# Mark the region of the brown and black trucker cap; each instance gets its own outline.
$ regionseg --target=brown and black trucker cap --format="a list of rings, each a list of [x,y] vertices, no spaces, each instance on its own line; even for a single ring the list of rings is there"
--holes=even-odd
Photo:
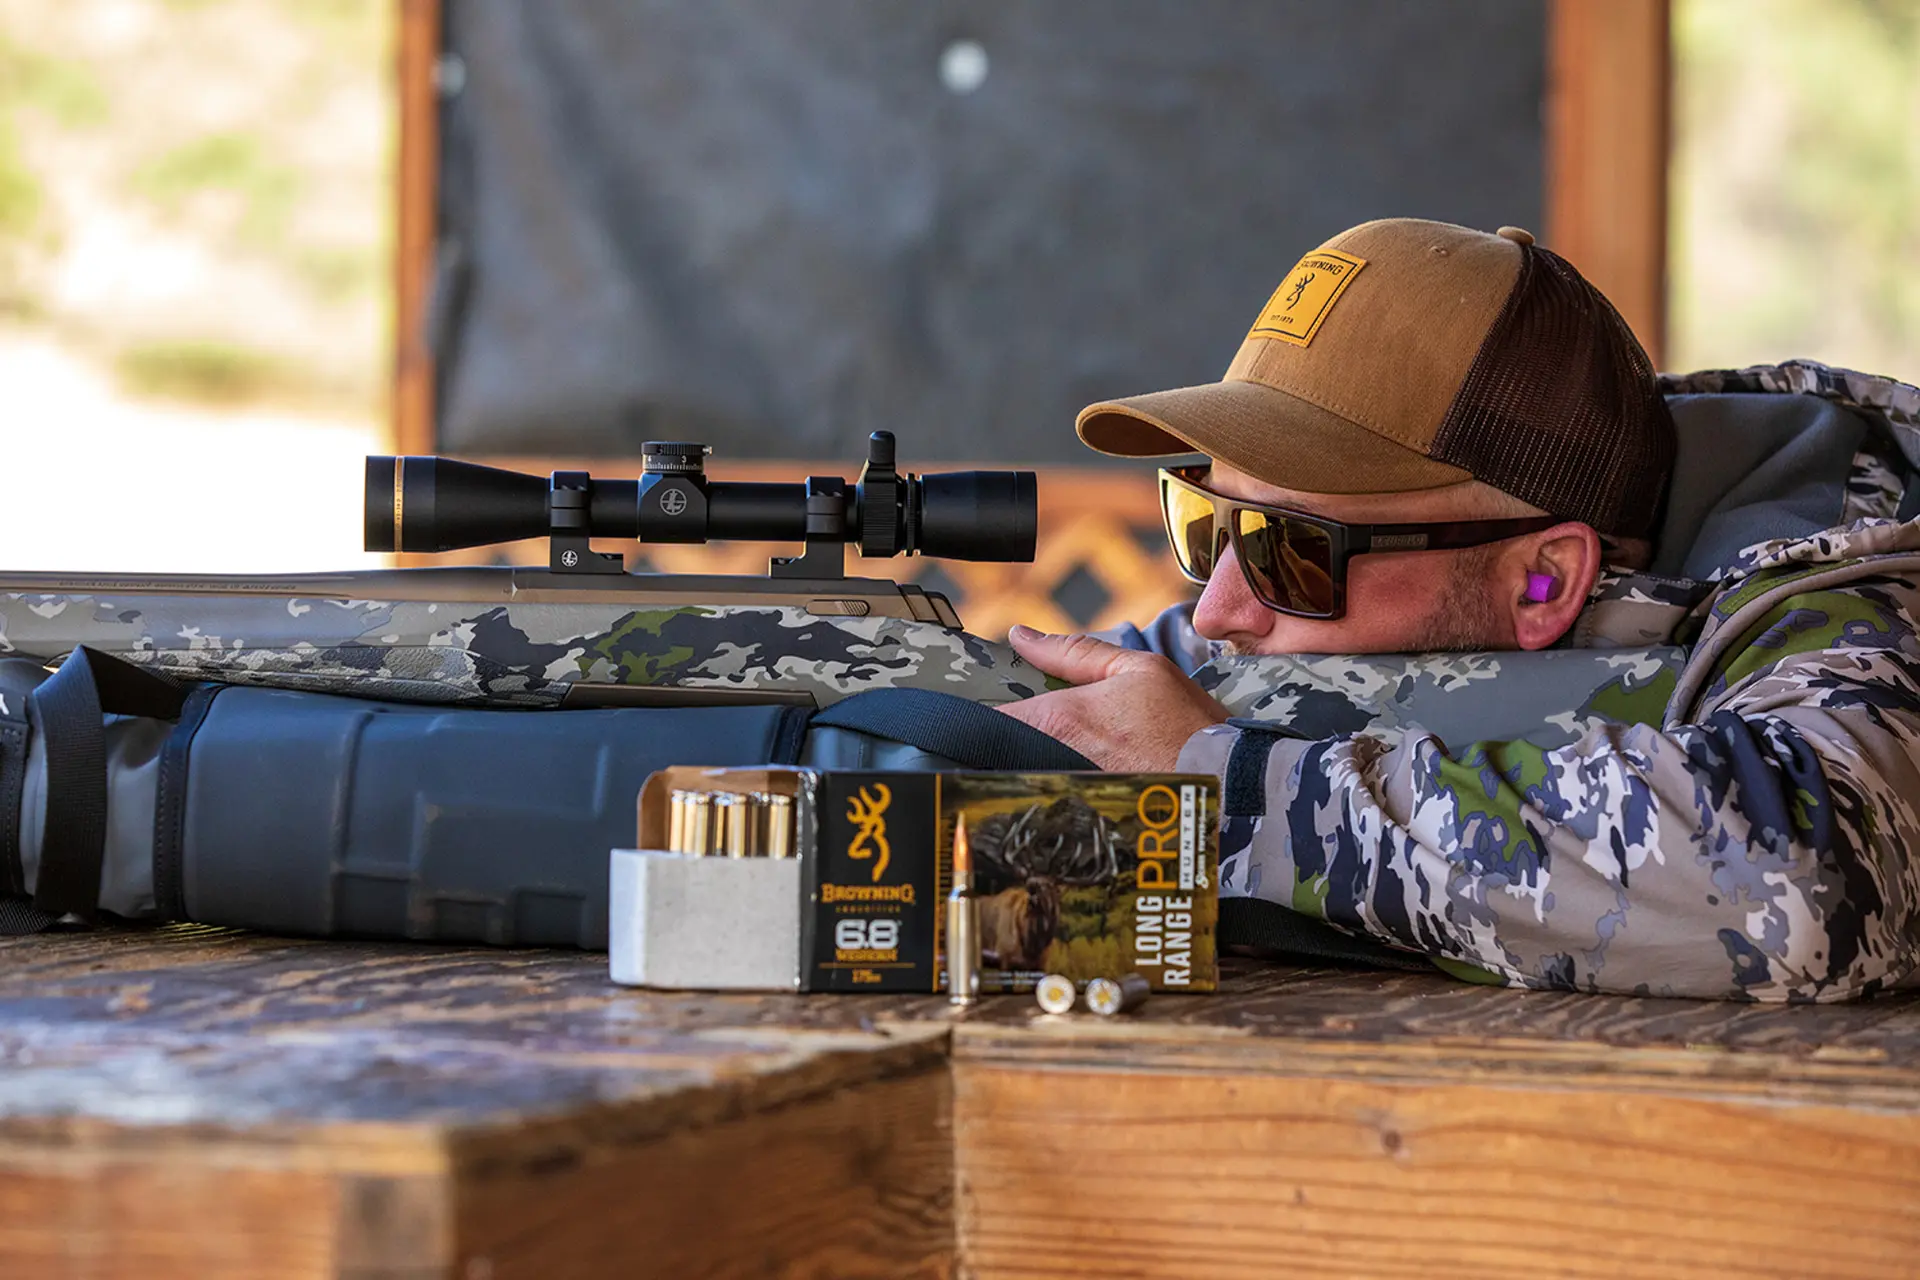
[[[1645,351],[1607,299],[1564,260],[1515,227],[1491,234],[1433,221],[1387,218],[1353,227],[1302,258],[1268,301],[1221,382],[1093,404],[1079,413],[1077,433],[1092,449],[1124,457],[1203,452],[1269,483],[1317,494],[1419,491],[1475,478],[1549,512],[1622,538],[1652,535],[1676,451],[1673,424]]]

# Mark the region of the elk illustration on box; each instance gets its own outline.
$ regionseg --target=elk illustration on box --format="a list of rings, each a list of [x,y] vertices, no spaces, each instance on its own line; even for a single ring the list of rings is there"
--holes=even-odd
[[[1078,796],[1065,796],[1048,804],[1036,802],[1017,812],[996,814],[982,821],[973,846],[981,868],[975,892],[981,897],[982,960],[987,966],[1007,970],[1047,969],[1048,951],[1062,939],[1062,908],[1067,890],[1104,886],[1098,895],[1076,895],[1076,906],[1091,907],[1089,927],[1067,929],[1065,938],[1105,931],[1107,898],[1122,888],[1118,881],[1119,863],[1113,826]],[[1124,889],[1132,889],[1131,872]]]
[[[1215,881],[1210,833],[1211,780],[1158,775],[952,774],[942,778],[942,837],[949,841],[958,814],[965,812],[974,865],[974,890],[980,905],[981,980],[985,989],[1022,989],[1047,972],[1082,980],[1139,971],[1162,989],[1211,989],[1214,975]]]

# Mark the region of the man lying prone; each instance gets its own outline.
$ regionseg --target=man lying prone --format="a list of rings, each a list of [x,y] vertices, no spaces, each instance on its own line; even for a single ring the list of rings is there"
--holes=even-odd
[[[1606,299],[1563,260],[1514,227],[1493,234],[1399,218],[1356,226],[1303,258],[1273,294],[1221,382],[1091,405],[1076,424],[1088,446],[1123,457],[1200,453],[1206,461],[1160,472],[1162,511],[1179,565],[1205,592],[1120,642],[1015,629],[1010,640],[1028,662],[1077,686],[1001,708],[1109,768],[1210,770],[1223,778],[1222,895],[1260,898],[1435,960],[1455,972],[1529,986],[1762,999],[1843,999],[1902,982],[1915,972],[1920,725],[1920,522],[1900,522],[1901,475],[1920,452],[1920,392],[1802,364],[1751,379],[1753,391],[1809,390],[1862,419],[1858,452],[1831,495],[1833,520],[1689,563],[1689,582],[1648,576],[1676,464],[1676,422],[1646,354]],[[1236,720],[1183,671],[1218,655],[1404,654],[1688,645],[1666,712],[1597,720],[1573,743],[1446,742],[1414,725],[1327,736],[1298,733],[1287,721]],[[1469,695],[1502,699],[1497,677]],[[1591,685],[1567,690],[1569,713]]]

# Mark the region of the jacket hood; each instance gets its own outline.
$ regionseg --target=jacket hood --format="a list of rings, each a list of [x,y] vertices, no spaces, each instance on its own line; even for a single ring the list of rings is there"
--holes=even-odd
[[[1805,361],[1661,377],[1679,439],[1674,475],[1652,563],[1646,571],[1605,575],[1567,642],[1573,647],[1615,648],[1690,642],[1697,635],[1711,599],[1759,572],[1790,565],[1813,565],[1920,550],[1920,387]]]
[[[1907,491],[1920,471],[1920,387],[1803,360],[1784,364],[1661,376],[1680,438],[1674,477],[1651,572],[1658,577],[1724,582],[1784,564],[1833,561],[1920,548],[1920,485],[1909,503]]]

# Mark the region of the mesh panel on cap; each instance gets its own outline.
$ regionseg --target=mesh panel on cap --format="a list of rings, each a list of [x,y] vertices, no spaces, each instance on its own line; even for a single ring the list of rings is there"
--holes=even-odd
[[[1555,515],[1585,522],[1600,532],[1619,537],[1651,537],[1666,488],[1676,448],[1673,422],[1646,354],[1611,304],[1564,259],[1536,246],[1524,246],[1521,273],[1438,430],[1430,456],[1468,470],[1476,478]]]

